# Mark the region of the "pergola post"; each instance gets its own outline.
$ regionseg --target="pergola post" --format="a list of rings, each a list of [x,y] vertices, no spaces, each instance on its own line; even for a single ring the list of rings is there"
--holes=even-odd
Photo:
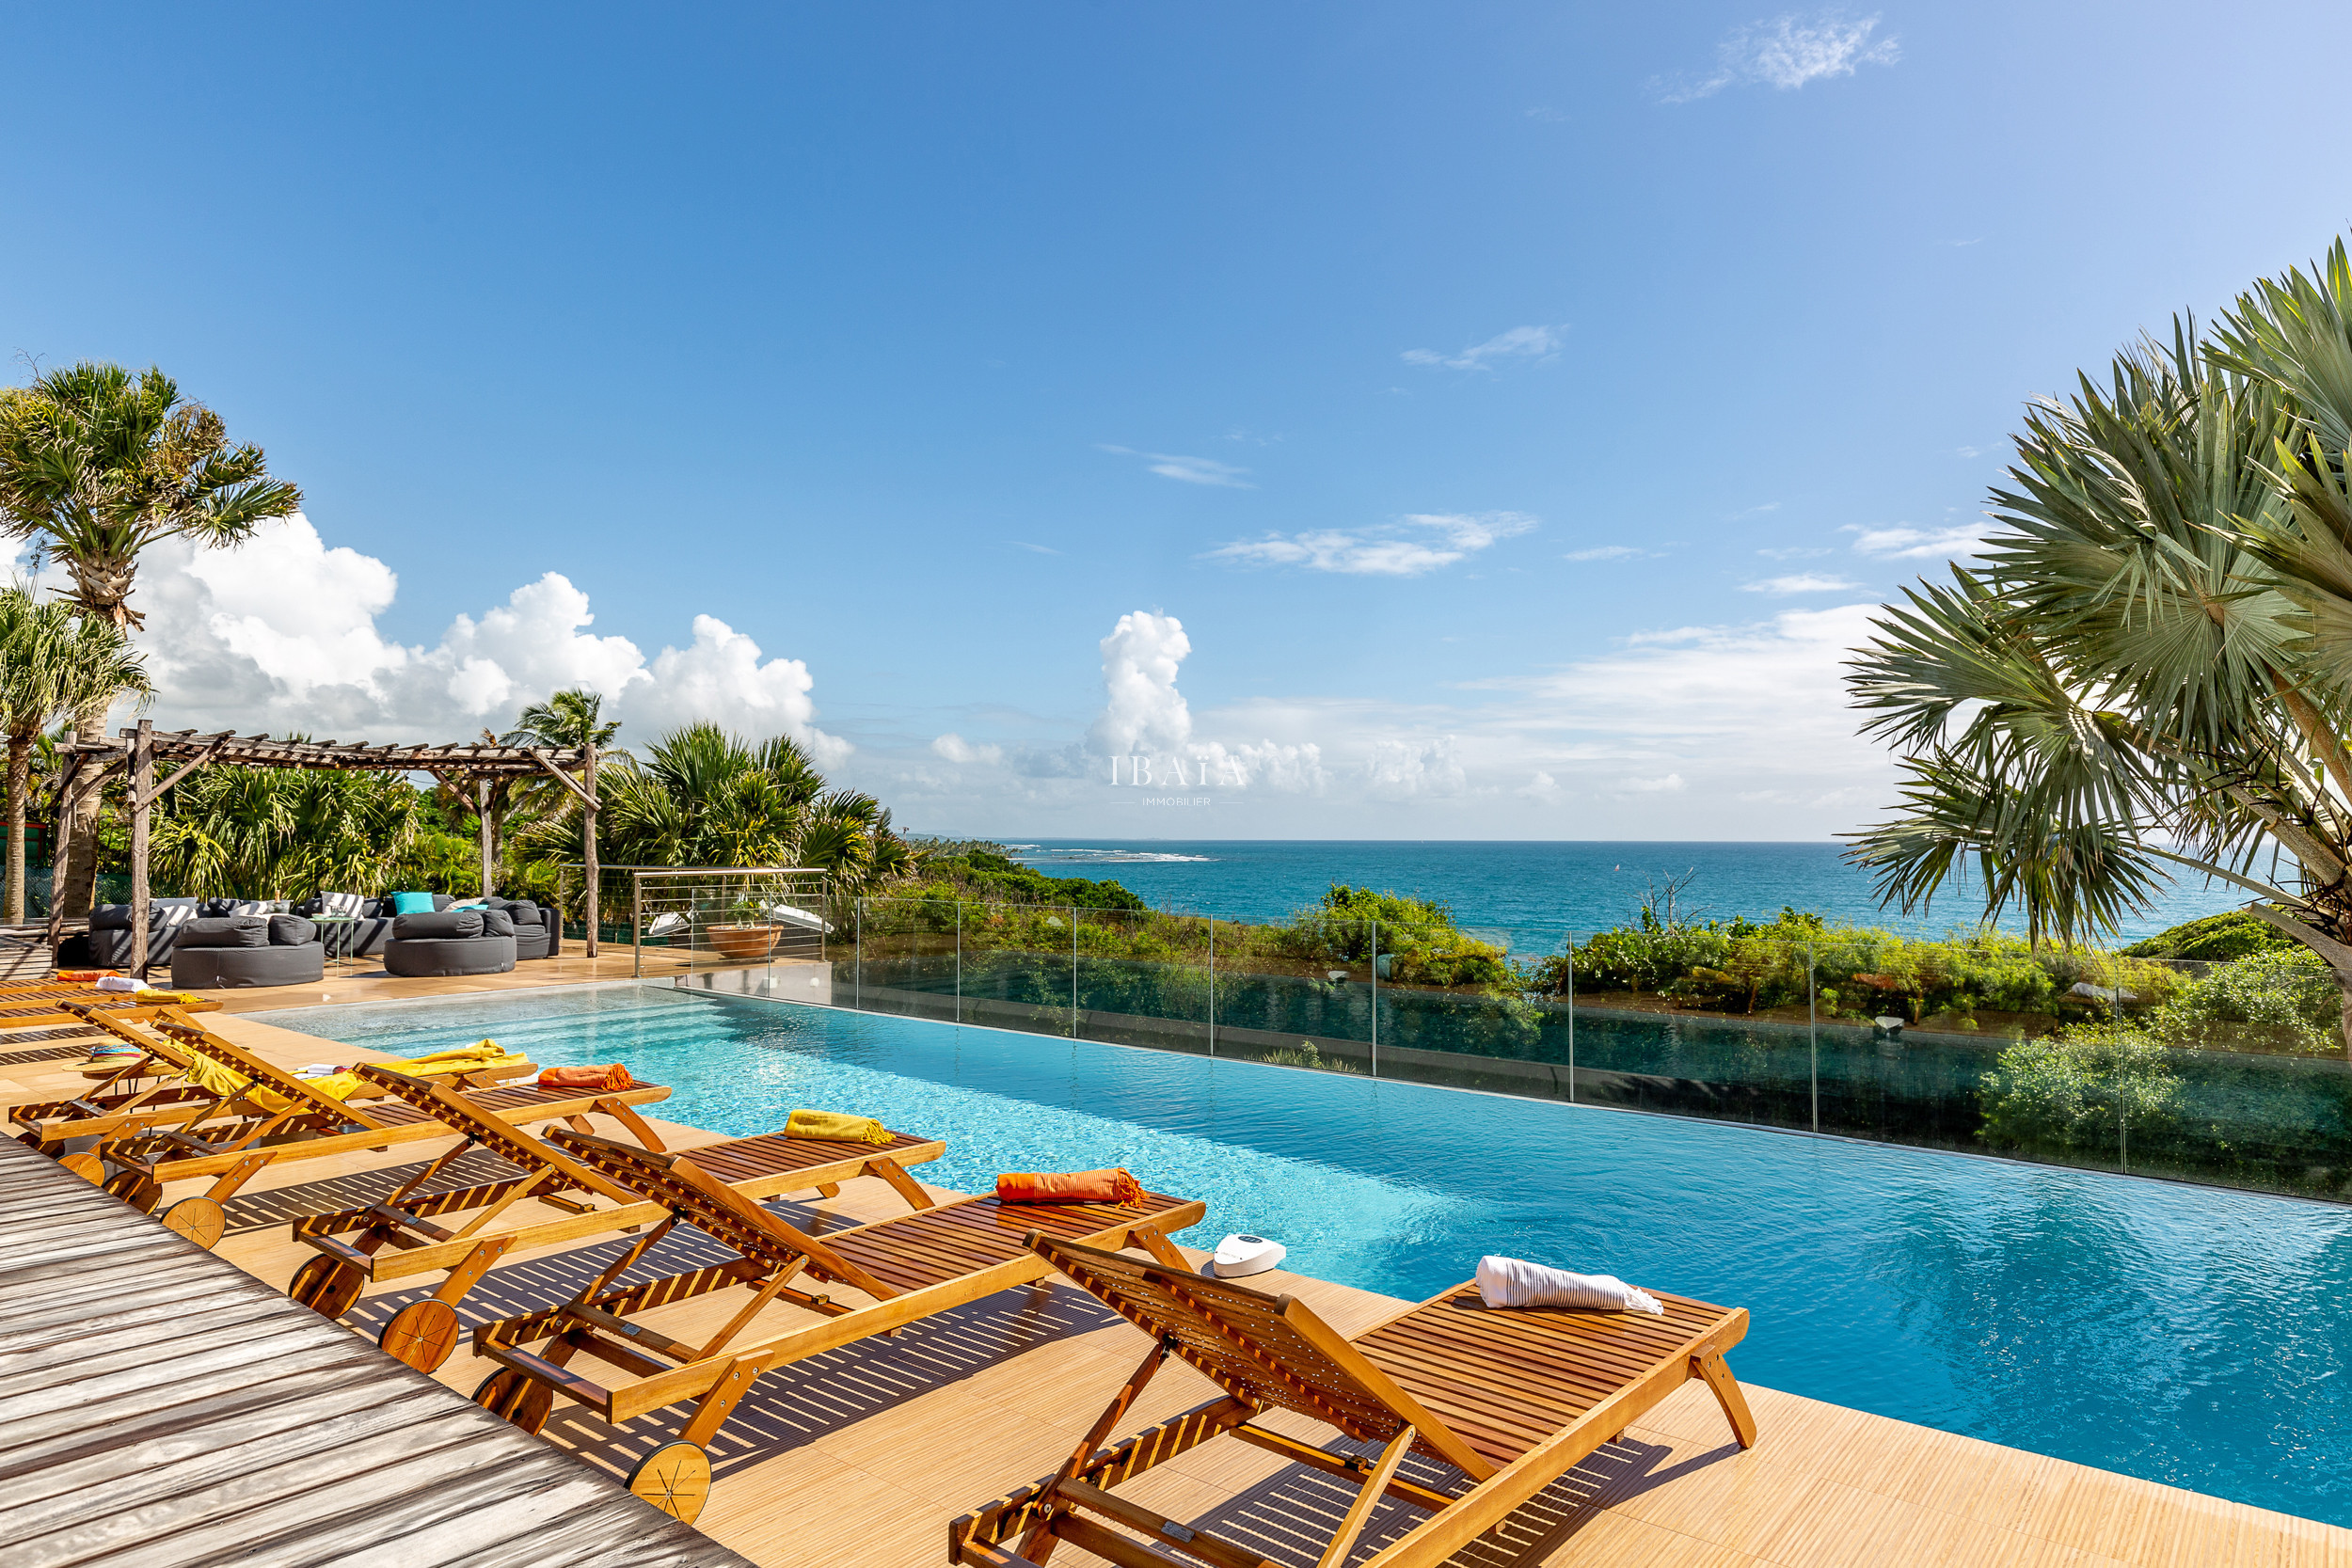
[[[493,831],[490,811],[492,786],[487,776],[476,775],[474,781],[480,842],[481,895],[485,899],[493,895],[494,861]]]
[[[150,821],[154,791],[152,721],[144,718],[137,722],[131,750],[131,897],[132,911],[130,973],[134,978],[145,979],[148,963],[148,942],[151,914],[151,892],[149,877]]]
[[[583,807],[584,868],[586,882],[586,954],[593,962],[597,954],[600,908],[600,884],[597,841],[597,816],[596,749],[592,738],[584,748],[583,782],[585,789]]]

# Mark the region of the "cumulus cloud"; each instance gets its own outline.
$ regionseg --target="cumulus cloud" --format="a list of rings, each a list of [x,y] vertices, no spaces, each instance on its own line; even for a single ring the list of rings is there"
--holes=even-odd
[[[1149,472],[1190,483],[1220,487],[1255,488],[1245,477],[1251,470],[1201,457],[1142,451],[1121,446],[1104,444],[1098,449],[1106,452],[1143,459]]]
[[[951,732],[937,736],[931,743],[930,749],[936,755],[958,765],[996,765],[1004,759],[1003,748],[993,744],[975,744]]]
[[[1107,701],[1089,736],[1096,753],[1113,756],[1180,751],[1190,739],[1193,722],[1186,703],[1176,685],[1180,666],[1192,649],[1180,621],[1173,616],[1140,610],[1124,614],[1099,645]]]
[[[1807,573],[1777,577],[1745,583],[1742,587],[1744,591],[1778,595],[1787,595],[1828,592],[1842,592],[1856,589],[1861,585],[1844,578],[1817,573]]]
[[[265,528],[234,550],[199,551],[183,540],[166,540],[143,555],[135,603],[148,619],[139,641],[158,688],[155,716],[173,726],[296,732],[351,739],[449,739],[504,723],[522,705],[567,686],[597,691],[635,735],[702,717],[753,735],[791,734],[829,765],[848,755],[849,743],[814,726],[813,677],[802,660],[768,657],[755,640],[711,616],[695,616],[686,646],[664,646],[650,659],[627,637],[593,635],[589,597],[560,573],[548,572],[478,614],[459,612],[433,645],[406,645],[385,637],[375,622],[394,602],[398,579],[384,562],[346,546],[328,546],[307,517],[298,515]]]
[[[1759,85],[1781,90],[1796,90],[1812,82],[1853,75],[1863,65],[1892,66],[1901,57],[1898,40],[1891,36],[1873,40],[1879,15],[1852,21],[1829,11],[1805,20],[1792,13],[1736,28],[1719,43],[1716,70],[1702,77],[1678,76],[1652,80],[1651,87],[1665,103],[1680,103],[1706,98],[1734,86]]]
[[[1463,370],[1492,370],[1495,361],[1520,358],[1541,358],[1558,352],[1565,326],[1524,325],[1510,329],[1453,355],[1423,349],[1406,350],[1400,356],[1405,362],[1423,367]]]
[[[1534,530],[1538,521],[1531,515],[1509,511],[1472,515],[1409,515],[1393,525],[1359,531],[1318,530],[1289,535],[1271,533],[1262,540],[1232,542],[1206,552],[1203,558],[1251,565],[1299,565],[1311,570],[1354,575],[1417,576],[1453,564],[1504,539]]]
[[[1922,529],[1906,523],[1871,530],[1850,525],[1846,531],[1855,533],[1852,549],[1863,555],[1879,559],[1902,560],[1949,560],[1977,554],[1982,544],[1989,525],[1980,521],[1939,529]]]

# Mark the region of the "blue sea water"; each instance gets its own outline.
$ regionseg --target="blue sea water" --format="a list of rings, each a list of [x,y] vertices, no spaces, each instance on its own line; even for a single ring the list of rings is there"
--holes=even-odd
[[[1510,1253],[1750,1309],[1755,1327],[1731,1362],[1743,1378],[1821,1400],[2335,1523],[2352,1523],[2352,1210],[2029,1164],[792,1005],[612,986],[487,998],[314,1008],[266,1015],[290,1029],[403,1053],[491,1037],[547,1064],[624,1060],[637,1075],[674,1085],[660,1115],[735,1134],[771,1131],[800,1104],[855,1111],[950,1140],[930,1180],[984,1190],[998,1170],[1127,1165],[1154,1187],[1205,1199],[1210,1216],[1185,1242],[1250,1230],[1285,1241],[1297,1270],[1365,1289],[1417,1299],[1467,1277],[1483,1252]]]
[[[1702,918],[1769,918],[1787,905],[1844,922],[1933,934],[1978,924],[1982,908],[1971,887],[1959,886],[1925,911],[1905,917],[1881,906],[1867,874],[1843,861],[1844,846],[1834,843],[1391,841],[1146,841],[1056,839],[1020,842],[1015,857],[1051,875],[1116,879],[1156,907],[1246,921],[1277,921],[1315,901],[1335,881],[1425,897],[1450,904],[1459,923],[1507,940],[1511,951],[1524,958],[1557,951],[1564,937],[1635,921],[1646,889],[1695,873],[1679,900]],[[2172,882],[2146,912],[2124,922],[2118,940],[2131,942],[2188,919],[2239,906],[2246,895],[2194,879]]]

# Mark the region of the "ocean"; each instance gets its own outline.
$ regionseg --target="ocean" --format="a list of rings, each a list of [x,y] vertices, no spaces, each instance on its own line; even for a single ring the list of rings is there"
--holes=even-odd
[[[1964,887],[1938,897],[1931,909],[1906,917],[1880,907],[1867,875],[1846,863],[1836,843],[1370,841],[1213,841],[1056,839],[1011,844],[1015,858],[1049,875],[1117,879],[1159,909],[1255,922],[1279,921],[1342,882],[1433,899],[1451,907],[1458,922],[1526,958],[1559,950],[1565,937],[1636,921],[1646,887],[1691,876],[1677,904],[1699,918],[1769,918],[1785,906],[1820,913],[1836,923],[1879,925],[1927,935],[1977,925],[1980,909]],[[2245,894],[2192,879],[2172,883],[2144,915],[2126,921],[2116,939],[2126,943],[2192,918],[2243,905]]]

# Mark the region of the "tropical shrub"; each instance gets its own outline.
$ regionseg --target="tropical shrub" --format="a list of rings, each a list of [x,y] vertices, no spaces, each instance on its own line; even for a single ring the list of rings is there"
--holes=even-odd
[[[2341,1048],[2342,994],[2327,963],[2300,944],[2288,944],[2238,958],[2185,986],[2147,1019],[2148,1030],[2171,1045],[2240,1048],[2249,1043],[2277,1043],[2299,1053],[2328,1053]]]
[[[2120,950],[2127,957],[2213,961],[2228,961],[2262,952],[2296,947],[2299,944],[2271,925],[2240,909],[2186,922]]]
[[[2155,1134],[2172,1125],[2182,1085],[2159,1039],[2130,1024],[2087,1023],[2072,1025],[2047,1037],[2020,1040],[2003,1051],[1979,1090],[1984,1117],[1979,1134],[1989,1144],[2007,1148],[2095,1155],[2120,1151],[2126,1123],[2134,1134]]]

